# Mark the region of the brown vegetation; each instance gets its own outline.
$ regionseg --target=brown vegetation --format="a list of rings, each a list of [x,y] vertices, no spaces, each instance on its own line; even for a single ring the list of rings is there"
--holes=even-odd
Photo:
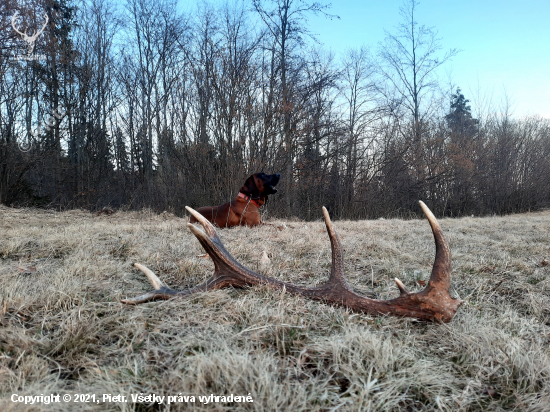
[[[146,278],[132,266],[138,260],[153,269],[170,286],[187,289],[211,276],[213,261],[199,257],[204,251],[186,227],[187,222],[168,213],[126,212],[99,216],[83,211],[59,212],[1,207],[0,212],[0,282],[2,294],[0,337],[0,409],[9,411],[78,410],[165,410],[159,405],[72,403],[36,407],[10,402],[10,396],[61,393],[192,395],[251,394],[255,403],[172,404],[170,410],[284,410],[302,411],[411,410],[494,411],[515,410],[546,411],[550,400],[550,212],[483,218],[439,219],[453,254],[451,291],[465,302],[451,323],[441,324],[356,313],[259,285],[245,291],[228,289],[197,294],[189,299],[177,299],[134,306],[122,305],[120,300],[147,290]],[[428,279],[434,255],[432,236],[425,220],[334,221],[344,250],[347,278],[357,292],[384,300],[398,295],[392,278],[399,277],[410,291],[420,290]],[[300,285],[321,285],[329,275],[331,263],[324,223],[296,221],[287,229],[237,227],[218,234],[236,260],[266,276]],[[260,262],[265,249],[271,262],[262,268]]]
[[[165,210],[184,216],[184,206],[220,205],[233,199],[246,176],[261,171],[281,174],[280,192],[269,205],[271,216],[315,220],[322,205],[336,218],[402,217],[418,214],[417,199],[424,199],[437,216],[492,215],[536,210],[550,206],[550,132],[550,121],[540,118],[514,119],[508,105],[485,104],[482,97],[464,96],[457,87],[440,85],[437,74],[458,50],[445,50],[436,30],[421,24],[423,8],[414,0],[404,2],[401,26],[376,47],[351,50],[338,60],[313,41],[307,22],[312,15],[327,15],[329,8],[317,1],[253,0],[253,11],[244,3],[216,5],[200,2],[195,13],[182,15],[174,2],[137,0],[123,2],[100,0],[73,3],[66,0],[10,1],[0,3],[0,204],[100,211],[102,207]],[[27,45],[9,24],[16,11],[20,13],[19,28],[41,27],[47,12],[48,26],[34,45],[38,60],[17,59],[27,53]],[[364,39],[375,45],[380,39]]]

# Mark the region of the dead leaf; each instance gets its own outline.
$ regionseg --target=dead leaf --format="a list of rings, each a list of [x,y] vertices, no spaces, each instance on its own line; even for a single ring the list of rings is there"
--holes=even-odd
[[[34,267],[25,267],[17,266],[21,273],[22,274],[30,274],[36,272],[36,268]]]
[[[24,321],[24,322],[28,322],[31,318],[30,316],[25,314],[18,310],[14,309],[8,309],[8,312]]]
[[[491,387],[487,387],[484,391],[483,393],[489,395],[491,397],[495,396],[496,394],[496,393],[495,389]]]

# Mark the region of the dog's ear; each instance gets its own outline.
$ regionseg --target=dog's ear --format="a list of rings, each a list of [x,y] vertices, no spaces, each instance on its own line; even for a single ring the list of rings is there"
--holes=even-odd
[[[240,192],[251,197],[251,198],[255,199],[259,198],[261,194],[259,188],[257,187],[256,180],[254,174],[247,179],[243,185],[240,190]]]

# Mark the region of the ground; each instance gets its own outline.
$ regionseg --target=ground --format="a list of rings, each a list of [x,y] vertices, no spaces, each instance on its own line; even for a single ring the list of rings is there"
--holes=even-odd
[[[179,410],[332,411],[463,411],[550,411],[550,211],[500,217],[439,219],[453,253],[452,293],[465,301],[453,320],[445,325],[356,313],[263,287],[210,292],[183,299],[126,306],[119,301],[152,289],[145,276],[132,266],[136,261],[146,265],[174,288],[186,289],[211,276],[213,265],[187,227],[187,219],[149,211],[99,215],[81,211],[61,212],[1,207],[0,212],[0,281],[2,304],[0,310],[0,411],[118,411]],[[417,290],[428,279],[435,251],[428,220],[394,220],[333,221],[345,250],[347,280],[358,292],[384,299],[399,295],[392,278],[399,277],[410,290]],[[330,272],[330,243],[319,212],[319,222],[286,221],[287,229],[271,227],[223,229],[218,232],[227,249],[244,265],[263,274],[302,285],[322,284]],[[35,404],[24,404],[24,396],[70,395],[71,402],[34,398]],[[173,396],[170,404],[151,401],[146,395]],[[259,265],[264,249],[272,262],[266,269]],[[234,395],[234,399],[203,398]],[[136,403],[131,396],[144,396]]]

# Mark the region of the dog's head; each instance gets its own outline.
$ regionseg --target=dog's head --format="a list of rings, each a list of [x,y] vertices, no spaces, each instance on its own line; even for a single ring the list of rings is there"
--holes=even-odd
[[[265,201],[268,195],[273,194],[277,192],[276,186],[280,179],[280,174],[275,174],[267,175],[263,172],[254,174],[247,179],[242,187],[241,186],[240,192],[251,197],[253,199],[259,199]]]

